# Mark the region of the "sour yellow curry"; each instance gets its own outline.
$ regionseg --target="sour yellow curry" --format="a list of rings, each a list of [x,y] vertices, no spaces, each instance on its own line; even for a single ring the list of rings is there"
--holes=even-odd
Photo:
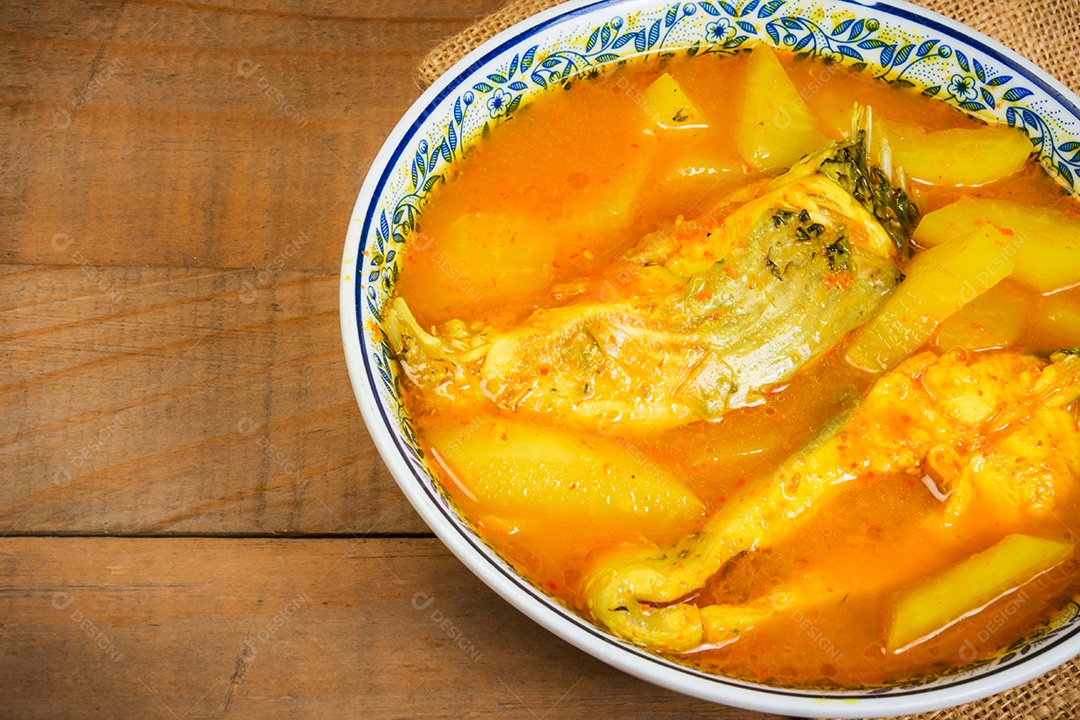
[[[736,55],[645,59],[572,80],[519,109],[475,144],[422,212],[383,322],[415,428],[448,496],[488,543],[545,592],[613,635],[683,663],[727,676],[787,686],[858,688],[939,675],[991,658],[1048,625],[1080,592],[1074,529],[1080,526],[1080,206],[1032,159],[1033,144],[1019,129],[987,125],[910,89],[888,85],[856,71],[759,48]]]

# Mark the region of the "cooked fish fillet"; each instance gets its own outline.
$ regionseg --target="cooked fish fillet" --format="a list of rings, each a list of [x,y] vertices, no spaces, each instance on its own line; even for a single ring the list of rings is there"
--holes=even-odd
[[[550,416],[564,423],[592,426],[599,422],[617,422],[627,430],[665,428],[700,419],[718,420],[728,409],[758,403],[767,388],[788,379],[874,313],[902,277],[899,270],[917,214],[906,195],[868,167],[861,140],[827,146],[781,176],[738,193],[701,221],[678,220],[670,230],[650,235],[623,258],[621,282],[607,278],[579,283],[580,296],[561,307],[538,310],[519,326],[506,332],[470,331],[458,320],[437,335],[420,329],[402,298],[391,303],[384,324],[389,342],[412,382],[455,398],[485,398],[502,408]]]
[[[846,482],[885,482],[908,475],[931,475],[949,495],[939,521],[947,525],[976,506],[1006,520],[1014,514],[1049,515],[1080,483],[1080,440],[1076,404],[1080,396],[1080,355],[1070,352],[1057,353],[1050,360],[1009,352],[970,356],[958,350],[940,357],[928,352],[913,357],[879,379],[853,415],[839,418],[774,472],[710,518],[703,531],[670,548],[651,547],[612,557],[596,567],[585,583],[584,594],[595,618],[623,637],[651,648],[683,651],[729,640],[756,622],[775,614],[790,603],[811,601],[821,590],[798,582],[743,605],[699,607],[687,600],[727,563],[742,552],[772,547],[797,531],[804,521],[823,508]]]

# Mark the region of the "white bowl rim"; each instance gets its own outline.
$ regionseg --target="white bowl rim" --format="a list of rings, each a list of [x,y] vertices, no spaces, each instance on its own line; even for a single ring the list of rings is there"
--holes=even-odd
[[[671,662],[618,640],[546,597],[513,571],[476,537],[462,531],[461,520],[454,518],[406,461],[406,453],[373,389],[375,382],[359,330],[357,282],[361,275],[359,247],[371,218],[367,211],[401,147],[445,96],[488,59],[516,45],[546,26],[615,5],[652,7],[663,0],[569,0],[518,23],[485,42],[456,63],[415,100],[386,139],[368,171],[352,212],[342,263],[339,300],[343,345],[351,384],[368,431],[380,455],[408,500],[447,548],[486,585],[521,612],[558,637],[619,670],[656,685],[699,699],[749,710],[796,717],[843,718],[886,717],[937,710],[981,699],[1021,684],[1055,668],[1080,654],[1080,627],[1034,651],[1018,663],[942,687],[918,688],[885,696],[849,696],[839,692],[776,688],[713,675]],[[815,0],[824,4],[846,4],[877,8],[964,41],[1023,73],[1023,77],[1080,119],[1080,98],[1049,74],[1004,45],[967,26],[903,0]]]

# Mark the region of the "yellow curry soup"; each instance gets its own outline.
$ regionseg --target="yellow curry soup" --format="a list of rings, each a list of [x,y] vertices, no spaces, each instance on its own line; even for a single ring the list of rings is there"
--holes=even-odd
[[[475,144],[421,214],[384,326],[403,369],[402,388],[415,428],[448,496],[488,543],[538,586],[579,614],[631,642],[718,674],[786,686],[863,688],[941,674],[994,656],[1055,618],[1080,591],[1073,527],[1080,527],[1080,431],[1077,427],[1080,357],[1066,351],[1080,342],[1080,208],[1031,158],[1031,144],[1018,129],[989,127],[940,103],[842,67],[759,49],[734,55],[635,61],[544,94]]]

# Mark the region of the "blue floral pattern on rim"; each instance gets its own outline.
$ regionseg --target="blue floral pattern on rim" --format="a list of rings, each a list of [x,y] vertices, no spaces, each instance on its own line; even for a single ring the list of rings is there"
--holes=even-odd
[[[388,168],[366,212],[357,269],[356,318],[378,399],[394,424],[409,461],[418,472],[432,479],[397,387],[397,368],[378,326],[384,304],[393,294],[401,255],[425,202],[466,148],[496,124],[507,121],[523,103],[554,86],[597,75],[606,66],[636,57],[739,52],[761,43],[868,72],[885,81],[914,87],[977,118],[1004,123],[1025,130],[1040,161],[1063,186],[1075,193],[1080,162],[1080,108],[1024,68],[1015,66],[994,50],[943,25],[907,11],[882,5],[868,7],[849,0],[708,0],[660,4],[632,13],[622,13],[618,2],[599,2],[608,17],[598,25],[581,28],[569,13],[566,23],[555,22],[526,34],[531,42],[514,42],[519,51],[498,49],[464,71],[464,78],[429,106],[425,120],[408,133],[396,166]],[[903,694],[916,688],[944,687],[1040,652],[1080,628],[1080,604],[1073,603],[1049,628],[1021,642],[1000,657],[933,681],[856,693],[813,693],[819,697]]]

